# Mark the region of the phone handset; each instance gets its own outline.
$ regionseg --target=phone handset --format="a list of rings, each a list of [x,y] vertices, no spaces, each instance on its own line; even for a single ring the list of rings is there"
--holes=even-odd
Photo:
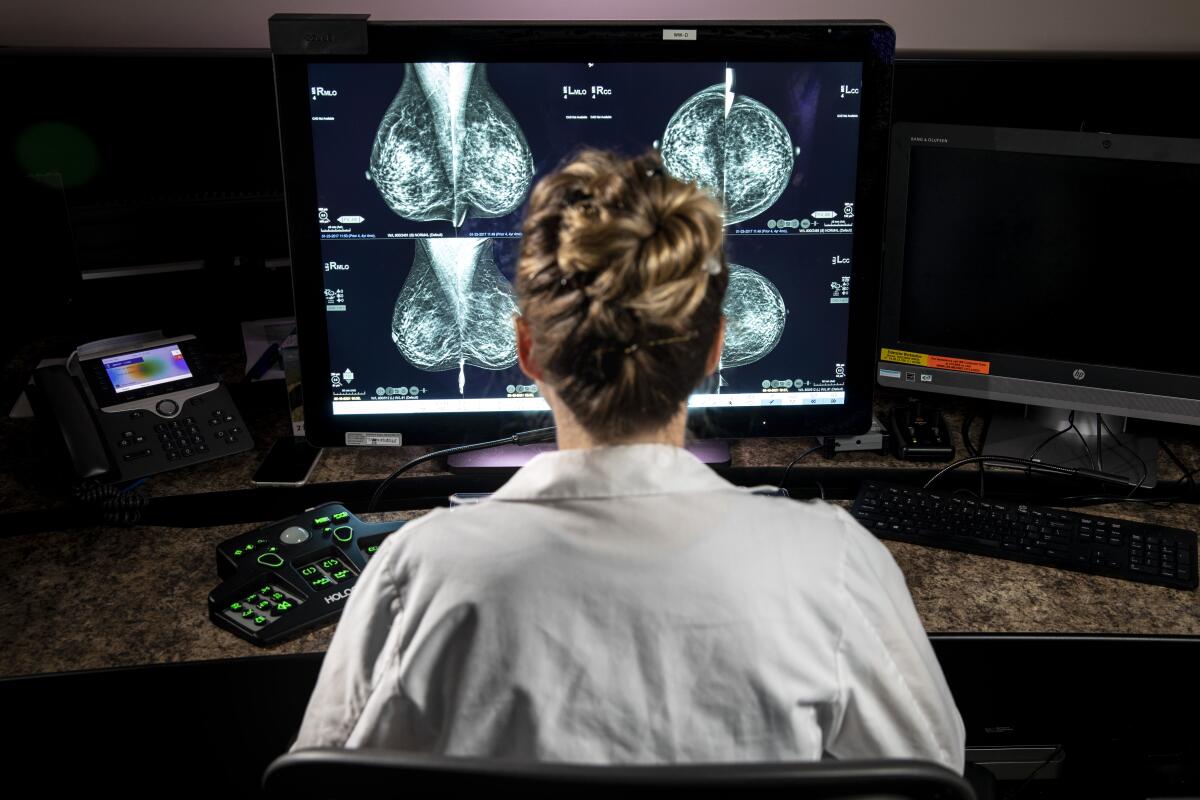
[[[80,383],[63,365],[50,365],[35,370],[33,380],[46,410],[62,437],[74,472],[78,477],[86,479],[98,479],[112,471],[114,467],[109,460],[98,426]]]

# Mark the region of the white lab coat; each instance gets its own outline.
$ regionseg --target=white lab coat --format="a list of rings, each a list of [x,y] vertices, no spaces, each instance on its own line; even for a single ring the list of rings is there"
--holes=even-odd
[[[539,454],[489,499],[477,505],[432,511],[387,539],[355,585],[323,664],[294,747],[384,747],[467,756],[600,763],[698,762],[913,757],[937,761],[961,774],[964,764],[964,727],[901,574],[888,550],[838,506],[761,495],[728,483],[685,450],[667,445],[632,445]]]

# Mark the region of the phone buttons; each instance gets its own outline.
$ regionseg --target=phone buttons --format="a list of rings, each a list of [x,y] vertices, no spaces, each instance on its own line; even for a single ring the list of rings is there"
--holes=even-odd
[[[280,535],[280,541],[284,544],[298,544],[302,543],[310,538],[309,532],[304,528],[297,526],[293,526],[284,530]]]
[[[284,563],[282,557],[275,553],[263,553],[257,557],[256,562],[265,566],[275,568],[280,567]]]
[[[161,416],[167,417],[171,417],[175,415],[179,412],[179,406],[174,400],[165,399],[158,402],[155,407],[156,412]]]

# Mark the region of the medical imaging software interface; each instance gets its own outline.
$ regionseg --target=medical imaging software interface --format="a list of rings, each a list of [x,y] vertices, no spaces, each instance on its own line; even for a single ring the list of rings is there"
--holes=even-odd
[[[710,190],[723,203],[730,282],[724,305],[726,336],[717,378],[691,396],[691,407],[841,404],[844,398],[861,74],[859,63],[449,63],[309,65],[310,103],[318,207],[313,209],[321,242],[334,414],[546,410],[537,388],[517,367],[514,286],[524,208],[533,184],[585,145],[634,155],[656,148],[669,174]]]

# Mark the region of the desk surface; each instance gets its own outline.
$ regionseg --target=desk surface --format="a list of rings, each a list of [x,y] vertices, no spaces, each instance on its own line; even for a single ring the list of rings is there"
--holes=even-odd
[[[102,527],[12,535],[0,539],[0,562],[7,565],[4,590],[0,593],[0,676],[325,650],[332,635],[332,626],[270,649],[258,648],[214,626],[207,618],[206,596],[219,582],[215,570],[215,546],[224,539],[259,527],[260,522],[204,528]],[[1200,636],[1200,597],[1193,593],[889,541],[888,546],[907,578],[918,611],[930,633],[1030,633]],[[258,451],[154,478],[151,487],[155,496],[246,488],[265,448]],[[317,482],[378,478],[421,450],[345,449],[326,452],[313,478]],[[1165,508],[1117,504],[1093,507],[1093,513],[1200,530],[1200,506],[1180,504]],[[757,440],[734,443],[733,465],[781,465],[808,447],[809,440]],[[36,507],[31,480],[6,469],[0,475],[5,511]],[[905,466],[879,453],[843,454],[821,466],[890,467]],[[10,420],[0,426],[9,442],[33,444],[32,435]],[[1177,448],[1187,463],[1196,463],[1200,448],[1189,442]],[[423,511],[368,515],[370,521],[413,518]],[[1164,480],[1178,478],[1179,470],[1164,456],[1159,466]],[[412,472],[416,475],[437,473],[437,467],[426,463]]]

